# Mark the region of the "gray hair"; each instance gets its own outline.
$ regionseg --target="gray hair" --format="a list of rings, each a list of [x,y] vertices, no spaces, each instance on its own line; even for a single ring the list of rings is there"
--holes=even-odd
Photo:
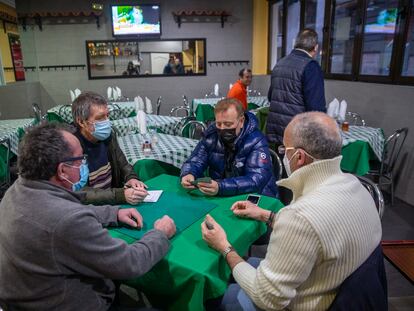
[[[293,119],[292,130],[292,141],[294,147],[301,148],[317,159],[331,159],[340,155],[342,147],[342,139],[336,122],[326,114],[318,112],[307,112],[305,113],[299,114]]]
[[[19,173],[23,178],[34,180],[48,180],[56,174],[58,165],[66,158],[73,156],[73,151],[71,147],[64,137],[62,132],[66,131],[70,133],[74,133],[74,128],[70,126],[55,122],[38,125],[34,127],[25,134],[19,146],[19,155],[17,164]]]
[[[296,38],[294,48],[301,49],[306,50],[304,51],[311,52],[315,48],[318,43],[318,35],[316,31],[312,29],[306,28],[299,32]]]
[[[79,122],[88,120],[90,114],[90,110],[93,105],[100,106],[107,106],[107,102],[104,97],[94,92],[86,91],[88,92],[83,92],[76,98],[72,104],[72,113],[74,124],[79,127]]]

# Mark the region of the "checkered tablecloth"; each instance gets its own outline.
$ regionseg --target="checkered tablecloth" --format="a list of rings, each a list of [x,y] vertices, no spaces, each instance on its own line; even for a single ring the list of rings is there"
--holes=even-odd
[[[182,118],[176,117],[165,116],[146,114],[147,123],[147,127],[151,128],[155,128],[166,134],[174,135],[174,128],[181,119]],[[130,118],[125,118],[117,120],[112,121],[112,126],[116,128],[118,136],[123,136],[127,135],[131,133],[138,133],[138,125],[136,117],[128,117]]]
[[[347,145],[358,140],[363,141],[368,143],[372,149],[379,160],[381,160],[383,155],[384,145],[385,140],[384,135],[382,129],[363,126],[349,126],[349,131],[347,132],[342,131],[343,146]]]
[[[0,140],[6,139],[10,139],[10,151],[17,155],[18,150],[19,138],[19,129],[24,130],[28,127],[34,124],[34,118],[29,118],[27,119],[22,119],[4,120],[0,120]],[[7,145],[5,142],[4,144],[6,147]]]
[[[247,101],[248,103],[252,103],[260,107],[265,107],[270,105],[266,96],[250,96],[252,97],[248,97]],[[196,109],[199,104],[210,105],[214,107],[221,98],[201,98],[199,99],[194,99],[193,102],[193,107],[195,111]]]
[[[118,142],[128,161],[132,166],[138,161],[144,159],[151,159],[161,161],[172,165],[178,168],[181,168],[182,164],[186,161],[197,144],[197,140],[164,134],[157,134],[158,140],[152,150],[151,155],[145,156],[142,149],[142,145],[146,139],[146,135],[135,134],[118,137]]]
[[[116,113],[111,114],[111,106],[116,107],[118,105],[121,111],[121,118],[124,118],[130,116],[134,111],[135,113],[135,103],[131,101],[129,102],[119,102],[109,103],[110,114],[110,118],[111,120],[118,119],[120,116]],[[72,113],[70,105],[59,105],[48,110],[47,113],[50,114],[54,114],[58,116],[68,123],[72,123],[73,121]],[[117,105],[112,105],[115,104]]]

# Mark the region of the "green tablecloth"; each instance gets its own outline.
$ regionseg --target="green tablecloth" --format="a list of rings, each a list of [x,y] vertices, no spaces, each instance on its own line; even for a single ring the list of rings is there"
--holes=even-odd
[[[198,98],[200,99],[194,98],[192,104],[195,110],[196,118],[199,121],[206,122],[210,121],[215,120],[214,111],[214,107],[218,101],[223,98]],[[268,100],[266,96],[253,96],[247,98],[248,104],[248,110],[256,109],[260,107],[265,107],[269,105]]]
[[[158,176],[162,174],[166,174],[176,176],[180,176],[180,169],[171,164],[151,159],[143,159],[136,162],[133,167],[138,176],[140,180],[144,182],[150,179]]]
[[[184,192],[178,193],[175,191],[164,191],[158,201],[153,203],[144,203],[140,204],[139,210],[143,218],[143,226],[141,230],[138,230],[124,226],[114,230],[136,239],[140,239],[147,232],[152,229],[155,221],[165,215],[169,215],[175,222],[177,231],[176,235],[181,234],[184,230],[190,226],[196,221],[203,217],[218,205],[199,196],[191,196]],[[128,204],[123,207],[130,207]]]
[[[267,119],[269,111],[269,107],[264,107],[255,111],[255,114],[259,122],[259,128],[264,134],[266,131],[266,129]]]
[[[32,118],[27,118],[25,119],[20,119],[0,120],[0,140],[7,139],[10,143],[10,150],[9,159],[17,155],[19,141],[24,134],[25,130],[31,125],[35,124],[35,120]],[[8,172],[7,163],[7,144],[0,144],[0,181],[4,181],[5,177]]]
[[[182,165],[189,157],[198,143],[198,141],[178,136],[174,136],[160,133],[156,135],[157,139],[157,144],[152,139],[153,148],[150,154],[144,154],[142,147],[143,143],[148,139],[148,135],[134,134],[118,137],[118,142],[121,149],[125,155],[127,160],[131,165],[135,165],[138,161],[150,159],[168,163],[180,169]]]
[[[176,134],[174,132],[175,126],[179,123],[182,118],[176,117],[166,116],[147,114],[146,117],[146,128],[156,128],[159,132],[172,135]],[[139,133],[138,123],[136,117],[129,117],[112,121],[112,127],[116,128],[118,136],[122,136],[127,135],[133,133]]]
[[[375,154],[370,146],[367,142],[361,141],[355,141],[342,148],[342,154],[343,158],[341,162],[341,169],[347,172],[350,172],[361,176],[367,174],[370,169],[370,160],[378,160]]]
[[[214,107],[210,105],[204,104],[198,104],[195,112],[196,116],[196,120],[204,122],[215,120],[214,109]],[[249,110],[258,109],[256,108],[260,107],[253,103],[248,103],[248,110]]]
[[[183,311],[188,310],[203,310],[203,302],[208,299],[219,297],[225,292],[230,272],[225,260],[220,254],[208,247],[202,239],[200,227],[202,217],[173,239],[171,249],[165,258],[161,261],[149,272],[140,278],[127,281],[126,283],[143,291],[155,307],[167,308],[171,310]],[[250,244],[266,231],[265,224],[252,220],[236,218],[230,210],[232,203],[246,198],[246,194],[234,197],[214,198],[202,197],[205,201],[218,205],[209,213],[225,228],[229,240],[240,254],[245,254]],[[147,182],[150,188],[174,192],[181,195],[188,195],[186,190],[182,189],[179,184],[179,178],[166,175],[162,175]],[[260,203],[262,207],[277,211],[283,206],[278,200],[263,196]],[[129,243],[133,243],[136,240],[111,228],[110,233],[113,237],[119,237]]]

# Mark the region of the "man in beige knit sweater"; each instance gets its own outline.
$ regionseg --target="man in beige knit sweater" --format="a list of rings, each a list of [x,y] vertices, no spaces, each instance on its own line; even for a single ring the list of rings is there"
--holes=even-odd
[[[231,246],[223,229],[208,214],[206,218],[213,226],[212,230],[207,228],[206,222],[202,222],[202,232],[204,240],[213,248],[223,253],[243,294],[250,304],[250,309],[280,310],[286,308],[292,310],[327,310],[335,297],[340,284],[363,263],[380,243],[381,235],[381,223],[374,202],[370,195],[353,175],[342,173],[340,168],[341,154],[341,136],[335,121],[323,113],[310,112],[297,115],[286,128],[284,135],[284,144],[280,151],[286,152],[284,161],[289,177],[280,181],[278,185],[291,189],[293,193],[293,202],[276,214],[245,201],[235,203],[231,208],[237,216],[266,222],[273,228],[266,256],[256,268],[243,260]]]

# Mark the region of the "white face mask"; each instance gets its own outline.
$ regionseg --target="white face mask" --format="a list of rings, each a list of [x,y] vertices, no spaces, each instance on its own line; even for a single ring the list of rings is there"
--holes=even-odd
[[[293,155],[290,160],[287,157],[286,153],[284,154],[283,163],[288,177],[292,174],[290,166],[290,161],[294,158],[296,154],[299,150],[296,150],[294,154]],[[313,161],[314,162],[318,162],[319,160],[314,157],[307,152],[303,150],[307,156],[309,156]]]
[[[290,161],[287,157],[286,153],[285,152],[283,160],[283,165],[284,165],[288,178],[291,174]],[[293,155],[291,159],[295,156],[298,151],[298,149]]]

